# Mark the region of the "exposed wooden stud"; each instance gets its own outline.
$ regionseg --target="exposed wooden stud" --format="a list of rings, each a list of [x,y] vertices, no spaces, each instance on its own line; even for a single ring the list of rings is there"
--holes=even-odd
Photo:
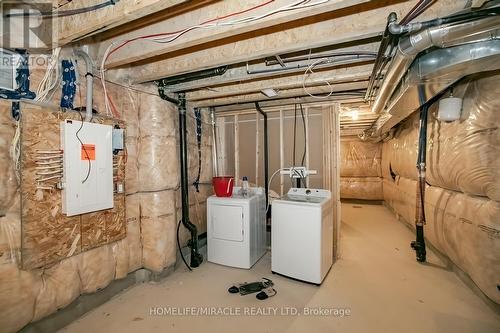
[[[309,109],[307,106],[305,109],[305,119],[304,117],[305,123],[305,138],[306,146],[305,144],[306,150],[305,154],[306,161],[305,159],[306,167],[309,171],[310,167],[310,153],[309,130]],[[310,188],[310,177],[306,177],[306,187]]]
[[[284,153],[284,123],[283,110],[280,110],[280,161],[280,168],[283,169],[284,167],[284,158],[285,160]],[[280,196],[283,196],[284,192],[284,176],[281,172],[280,175]]]
[[[334,206],[333,208],[334,212],[334,248],[333,250],[334,260],[340,257],[340,245],[341,213],[340,190],[340,167],[341,163],[340,150],[340,124],[339,117],[341,110],[339,102],[332,105],[331,120],[332,155],[332,167],[331,174],[332,180],[331,189]]]
[[[259,146],[260,140],[260,117],[259,112],[255,113],[256,119],[256,157],[255,176],[255,182],[258,188],[259,185],[259,174],[260,154],[260,144]]]
[[[227,156],[227,146],[225,137],[226,133],[226,127],[225,122],[227,118],[222,116],[216,118],[216,125],[217,127],[216,136],[217,134],[216,143],[218,146],[218,170],[217,175],[227,175],[227,169],[228,165]]]
[[[239,119],[238,115],[234,115],[234,156],[235,178],[235,185],[238,186],[240,185],[240,171],[239,144]]]

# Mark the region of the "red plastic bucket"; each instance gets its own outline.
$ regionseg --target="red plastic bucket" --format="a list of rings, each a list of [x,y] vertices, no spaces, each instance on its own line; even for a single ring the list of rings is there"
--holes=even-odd
[[[212,182],[216,196],[219,197],[231,197],[232,195],[234,183],[234,177],[230,176],[222,176],[220,177],[213,177],[213,181]]]

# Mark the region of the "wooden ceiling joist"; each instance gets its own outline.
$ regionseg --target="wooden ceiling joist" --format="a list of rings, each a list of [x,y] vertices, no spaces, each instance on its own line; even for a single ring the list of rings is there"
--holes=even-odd
[[[262,89],[271,88],[277,90],[284,90],[298,88],[302,87],[304,80],[304,72],[298,75],[274,78],[266,80],[251,81],[238,84],[217,87],[212,89],[196,90],[186,94],[187,99],[192,101],[221,98],[227,96],[246,95],[255,93],[259,93]],[[353,67],[316,72],[308,77],[306,81],[306,86],[310,87],[319,85],[326,86],[325,80],[332,84],[347,82],[366,81],[369,77],[371,73],[371,65],[364,65]]]
[[[114,5],[90,12],[71,16],[57,18],[58,35],[57,39],[60,47],[76,40],[96,34],[118,26],[123,25],[148,15],[186,3],[195,3],[198,1],[180,0],[120,0]],[[88,0],[84,1],[73,1],[64,6],[61,10],[71,10],[95,5],[103,3],[103,0]]]
[[[367,2],[369,0],[339,0],[326,2],[322,4],[301,9],[280,12],[248,23],[230,26],[224,26],[208,29],[197,29],[186,33],[183,37],[171,42],[163,44],[140,40],[126,46],[110,59],[107,65],[110,68],[129,64],[149,58],[156,57],[177,51],[195,47],[202,44],[213,43],[218,40],[231,38],[235,36],[280,25],[351,6]],[[203,7],[142,28],[129,33],[125,36],[121,36],[104,42],[98,46],[101,56],[110,43],[123,40],[165,32],[180,31],[187,28],[218,17],[224,17],[235,13],[239,13],[255,7],[256,9],[220,20],[220,22],[228,22],[232,20],[263,15],[298,1],[282,0],[267,1],[263,0],[249,0],[243,1],[232,0],[230,1],[220,1]]]
[[[172,76],[230,64],[235,64],[281,54],[295,52],[309,48],[317,48],[329,45],[345,43],[380,35],[384,29],[386,23],[387,15],[392,11],[397,13],[398,17],[402,17],[415,5],[416,1],[401,2],[397,1],[375,1],[314,17],[310,20],[302,20],[300,26],[290,28],[286,25],[280,25],[280,31],[272,31],[268,33],[261,30],[257,32],[241,35],[236,38],[223,41],[227,44],[210,47],[209,43],[204,49],[190,48],[188,54],[173,54],[169,58],[135,66],[130,73],[130,79],[136,82],[144,82]],[[460,4],[453,0],[443,0],[436,3],[418,18],[423,19],[444,15],[460,9]],[[321,18],[326,20],[318,22]]]
[[[265,112],[276,110],[295,104],[314,104],[315,106],[321,104],[329,105],[333,102],[352,103],[363,102],[363,96],[358,97],[348,94],[340,94],[328,97],[323,100],[319,100],[308,96],[306,97],[299,97],[264,101],[258,102]],[[251,110],[255,110],[255,103],[250,103],[236,104],[216,106],[215,109],[217,113],[234,112],[246,111]]]
[[[266,97],[263,93],[260,92],[230,97],[224,97],[191,102],[191,105],[197,107],[203,107],[227,104],[231,104],[246,103],[260,101],[267,101],[271,98]],[[354,91],[366,89],[367,85],[367,81],[363,81],[359,82],[344,83],[336,84],[332,84],[331,88],[325,85],[307,88],[308,93],[314,96],[323,96],[329,94],[330,92],[337,93],[348,91]],[[301,97],[308,95],[301,86],[300,88],[289,89],[280,91],[278,96],[274,99],[279,99]],[[318,97],[317,100],[322,99]]]
[[[213,91],[222,91],[226,88],[230,90],[231,84],[238,86],[238,89],[244,90],[247,88],[246,83],[251,87],[253,81],[255,86],[259,86],[259,81],[274,80],[282,79],[287,82],[287,78],[303,74],[306,68],[292,68],[296,63],[286,65],[291,68],[281,71],[277,71],[263,72],[248,74],[246,70],[265,69],[277,69],[282,66],[266,66],[262,63],[258,64],[251,64],[248,68],[244,65],[236,67],[229,68],[224,75],[173,85],[168,87],[169,92],[189,91],[209,88]],[[340,75],[344,72],[343,68],[350,68],[351,72],[358,72],[371,71],[372,61],[362,58],[362,59],[346,61],[340,61],[316,67],[315,71],[318,74],[313,76],[318,77],[324,73],[324,77],[328,77],[327,71],[337,71]],[[329,51],[332,52],[377,52],[380,42],[369,39],[366,44],[364,40],[357,44],[352,46],[339,48]],[[261,90],[255,88],[254,90]]]

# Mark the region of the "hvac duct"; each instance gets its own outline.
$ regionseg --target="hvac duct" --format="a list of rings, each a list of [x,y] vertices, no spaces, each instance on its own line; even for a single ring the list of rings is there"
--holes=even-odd
[[[375,102],[372,107],[372,111],[379,114],[379,118],[370,129],[366,130],[360,137],[365,140],[371,139],[378,141],[383,139],[385,134],[394,126],[421,106],[419,95],[419,87],[423,87],[425,103],[441,93],[448,87],[467,75],[481,72],[494,70],[500,68],[500,40],[498,40],[500,25],[500,20],[495,17],[450,26],[429,28],[400,40],[397,50]],[[417,55],[428,49],[432,49],[416,59]]]
[[[423,103],[428,102],[464,77],[476,73],[494,70],[500,68],[500,40],[491,40],[441,49],[437,49],[417,58],[403,79],[390,100],[386,109],[387,118],[378,128],[377,134],[386,132],[421,106],[422,102],[419,96],[419,89],[423,90]]]
[[[377,113],[381,113],[386,106],[388,101],[397,85],[400,81],[415,58],[419,53],[432,47],[444,48],[460,44],[467,43],[485,38],[484,34],[500,28],[500,22],[497,17],[493,17],[476,21],[468,22],[452,26],[438,27],[433,27],[411,35],[400,40],[397,50],[372,108],[373,112]]]

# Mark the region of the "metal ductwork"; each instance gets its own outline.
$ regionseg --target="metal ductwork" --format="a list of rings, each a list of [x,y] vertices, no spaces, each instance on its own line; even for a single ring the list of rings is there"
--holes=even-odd
[[[425,103],[436,96],[458,80],[468,75],[480,72],[494,70],[500,68],[500,42],[499,38],[500,21],[498,17],[494,17],[448,26],[433,27],[410,35],[400,40],[397,50],[378,95],[372,107],[372,111],[380,115],[378,121],[362,135],[362,139],[382,139],[381,135],[389,131],[392,127],[418,109],[421,105],[418,96],[418,87],[423,86],[425,93]],[[426,53],[416,58],[421,52],[431,49]]]

